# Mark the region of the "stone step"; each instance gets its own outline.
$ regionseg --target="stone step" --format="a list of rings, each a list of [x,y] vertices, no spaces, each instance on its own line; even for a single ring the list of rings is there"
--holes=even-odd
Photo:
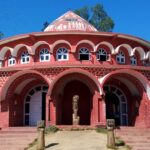
[[[23,132],[27,131],[29,132],[30,131],[35,131],[33,132],[37,131],[37,128],[35,127],[10,127],[8,128],[2,128],[1,132],[2,131],[14,131],[12,132],[17,131],[17,132],[20,131],[25,131]]]
[[[120,137],[123,141],[124,140],[127,145],[131,146],[133,150],[150,150],[150,127],[149,129],[145,128],[141,128],[125,127],[121,127],[121,129],[116,129],[115,131],[115,135],[116,137]]]
[[[32,127],[13,127],[9,128],[5,128],[1,130],[0,131],[0,150],[24,150],[24,148],[28,146],[31,142],[33,142],[36,137],[37,139],[37,129]]]

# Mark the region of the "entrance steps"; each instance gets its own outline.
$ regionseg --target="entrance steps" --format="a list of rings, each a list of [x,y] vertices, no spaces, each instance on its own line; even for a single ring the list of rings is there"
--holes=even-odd
[[[124,140],[127,145],[131,146],[133,150],[150,150],[150,128],[145,128],[129,127],[121,127],[120,129],[116,129],[115,131],[115,135],[116,137],[120,137],[123,141]]]
[[[92,130],[96,128],[95,126],[91,127],[93,126],[83,125],[57,125],[57,126],[61,131],[65,131],[78,130]]]
[[[37,129],[34,127],[11,127],[7,128],[3,128],[1,131],[0,129],[0,150],[24,150],[30,143],[34,141],[35,138],[37,138]]]

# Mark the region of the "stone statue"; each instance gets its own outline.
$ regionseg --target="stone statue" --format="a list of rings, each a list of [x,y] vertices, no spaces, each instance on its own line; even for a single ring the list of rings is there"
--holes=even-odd
[[[73,121],[73,125],[79,125],[79,121],[80,117],[78,115],[78,108],[79,96],[78,95],[74,95],[73,98],[72,103],[73,113],[72,117],[73,117],[72,123]]]

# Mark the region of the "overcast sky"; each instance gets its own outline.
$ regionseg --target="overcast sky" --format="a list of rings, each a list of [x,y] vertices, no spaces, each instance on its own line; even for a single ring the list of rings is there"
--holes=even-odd
[[[98,3],[102,3],[109,16],[113,19],[115,23],[115,27],[113,31],[114,32],[128,34],[142,38],[146,40],[150,41],[150,0],[0,0],[0,29],[5,35],[5,37],[14,36],[14,35],[41,31],[44,22],[46,21],[51,22],[69,10],[74,10],[80,8],[84,6],[93,6]]]

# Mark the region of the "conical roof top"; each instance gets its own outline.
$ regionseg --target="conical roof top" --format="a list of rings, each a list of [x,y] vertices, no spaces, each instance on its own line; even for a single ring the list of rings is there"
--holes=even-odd
[[[79,16],[73,12],[72,11],[68,11],[68,12],[61,16],[49,25],[47,27],[44,31],[44,32],[49,31],[77,31],[92,32],[97,32],[97,29],[84,19]]]

